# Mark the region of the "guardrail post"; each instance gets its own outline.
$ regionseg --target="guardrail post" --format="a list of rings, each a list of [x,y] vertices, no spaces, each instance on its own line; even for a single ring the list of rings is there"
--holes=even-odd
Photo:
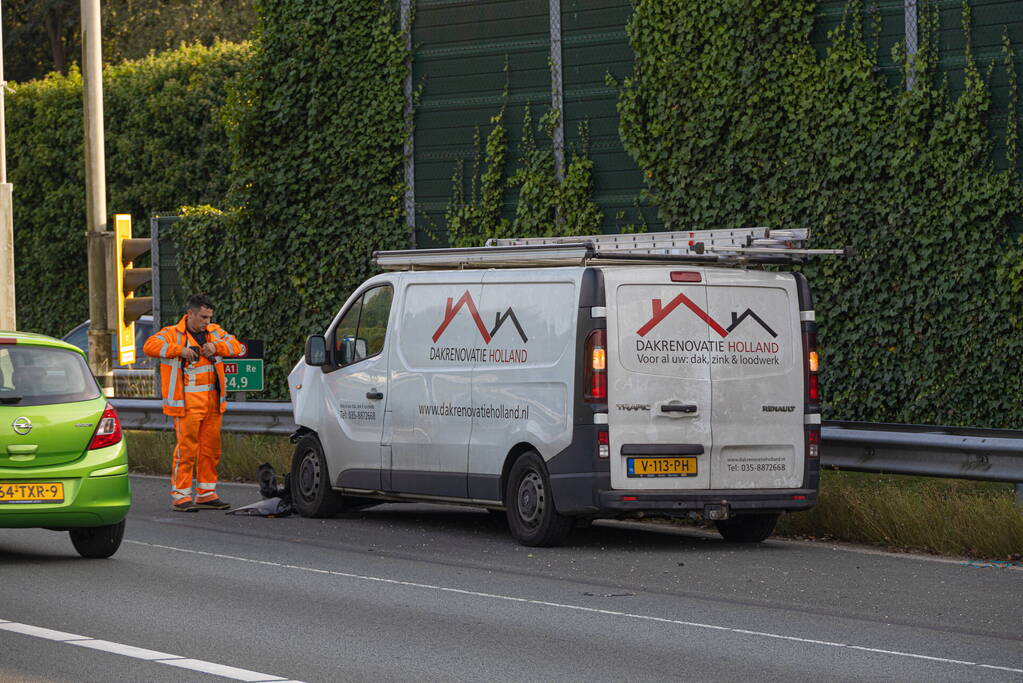
[[[1018,482],[1014,485],[1016,497],[1016,506],[1023,510],[1023,482]]]

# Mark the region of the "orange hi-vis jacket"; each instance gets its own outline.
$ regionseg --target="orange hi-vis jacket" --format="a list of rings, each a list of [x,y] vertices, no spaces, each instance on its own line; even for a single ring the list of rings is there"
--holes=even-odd
[[[216,380],[219,379],[219,411],[223,413],[226,409],[226,379],[222,358],[242,355],[242,345],[235,337],[216,324],[208,324],[206,341],[215,345],[216,355],[211,359],[201,356],[194,362],[186,363],[180,357],[182,350],[190,346],[201,346],[187,330],[185,316],[175,325],[166,327],[147,339],[143,348],[145,355],[160,359],[161,385],[164,413],[170,416],[184,417],[187,408],[202,409],[207,407],[208,393],[216,387]]]

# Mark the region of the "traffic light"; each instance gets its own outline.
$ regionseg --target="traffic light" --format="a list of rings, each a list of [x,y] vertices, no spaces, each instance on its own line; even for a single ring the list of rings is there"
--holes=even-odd
[[[120,214],[115,216],[114,247],[114,261],[116,274],[115,291],[117,308],[116,313],[117,356],[119,365],[127,365],[135,362],[135,345],[134,322],[144,314],[152,311],[152,296],[138,297],[134,294],[137,289],[152,278],[152,268],[136,268],[132,265],[137,258],[151,249],[151,240],[146,238],[132,238],[132,221],[130,215]]]

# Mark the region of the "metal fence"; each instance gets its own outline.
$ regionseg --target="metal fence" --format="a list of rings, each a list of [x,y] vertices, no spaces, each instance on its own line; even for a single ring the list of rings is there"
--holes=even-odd
[[[827,421],[822,426],[821,462],[823,466],[844,470],[1006,482],[1015,484],[1017,504],[1023,506],[1023,431],[874,423]],[[290,402],[231,402],[223,420],[223,430],[242,433],[278,435],[289,435],[296,430]],[[112,403],[118,411],[124,428],[146,430],[173,430],[171,419],[163,415],[159,399],[113,399]]]

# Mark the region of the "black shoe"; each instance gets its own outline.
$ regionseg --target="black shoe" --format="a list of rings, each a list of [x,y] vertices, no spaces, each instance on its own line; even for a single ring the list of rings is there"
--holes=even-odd
[[[196,502],[195,505],[196,509],[227,510],[231,508],[230,504],[218,498],[216,498],[211,500],[203,502]]]
[[[199,508],[190,500],[182,500],[173,504],[171,509],[180,512],[197,512]]]

